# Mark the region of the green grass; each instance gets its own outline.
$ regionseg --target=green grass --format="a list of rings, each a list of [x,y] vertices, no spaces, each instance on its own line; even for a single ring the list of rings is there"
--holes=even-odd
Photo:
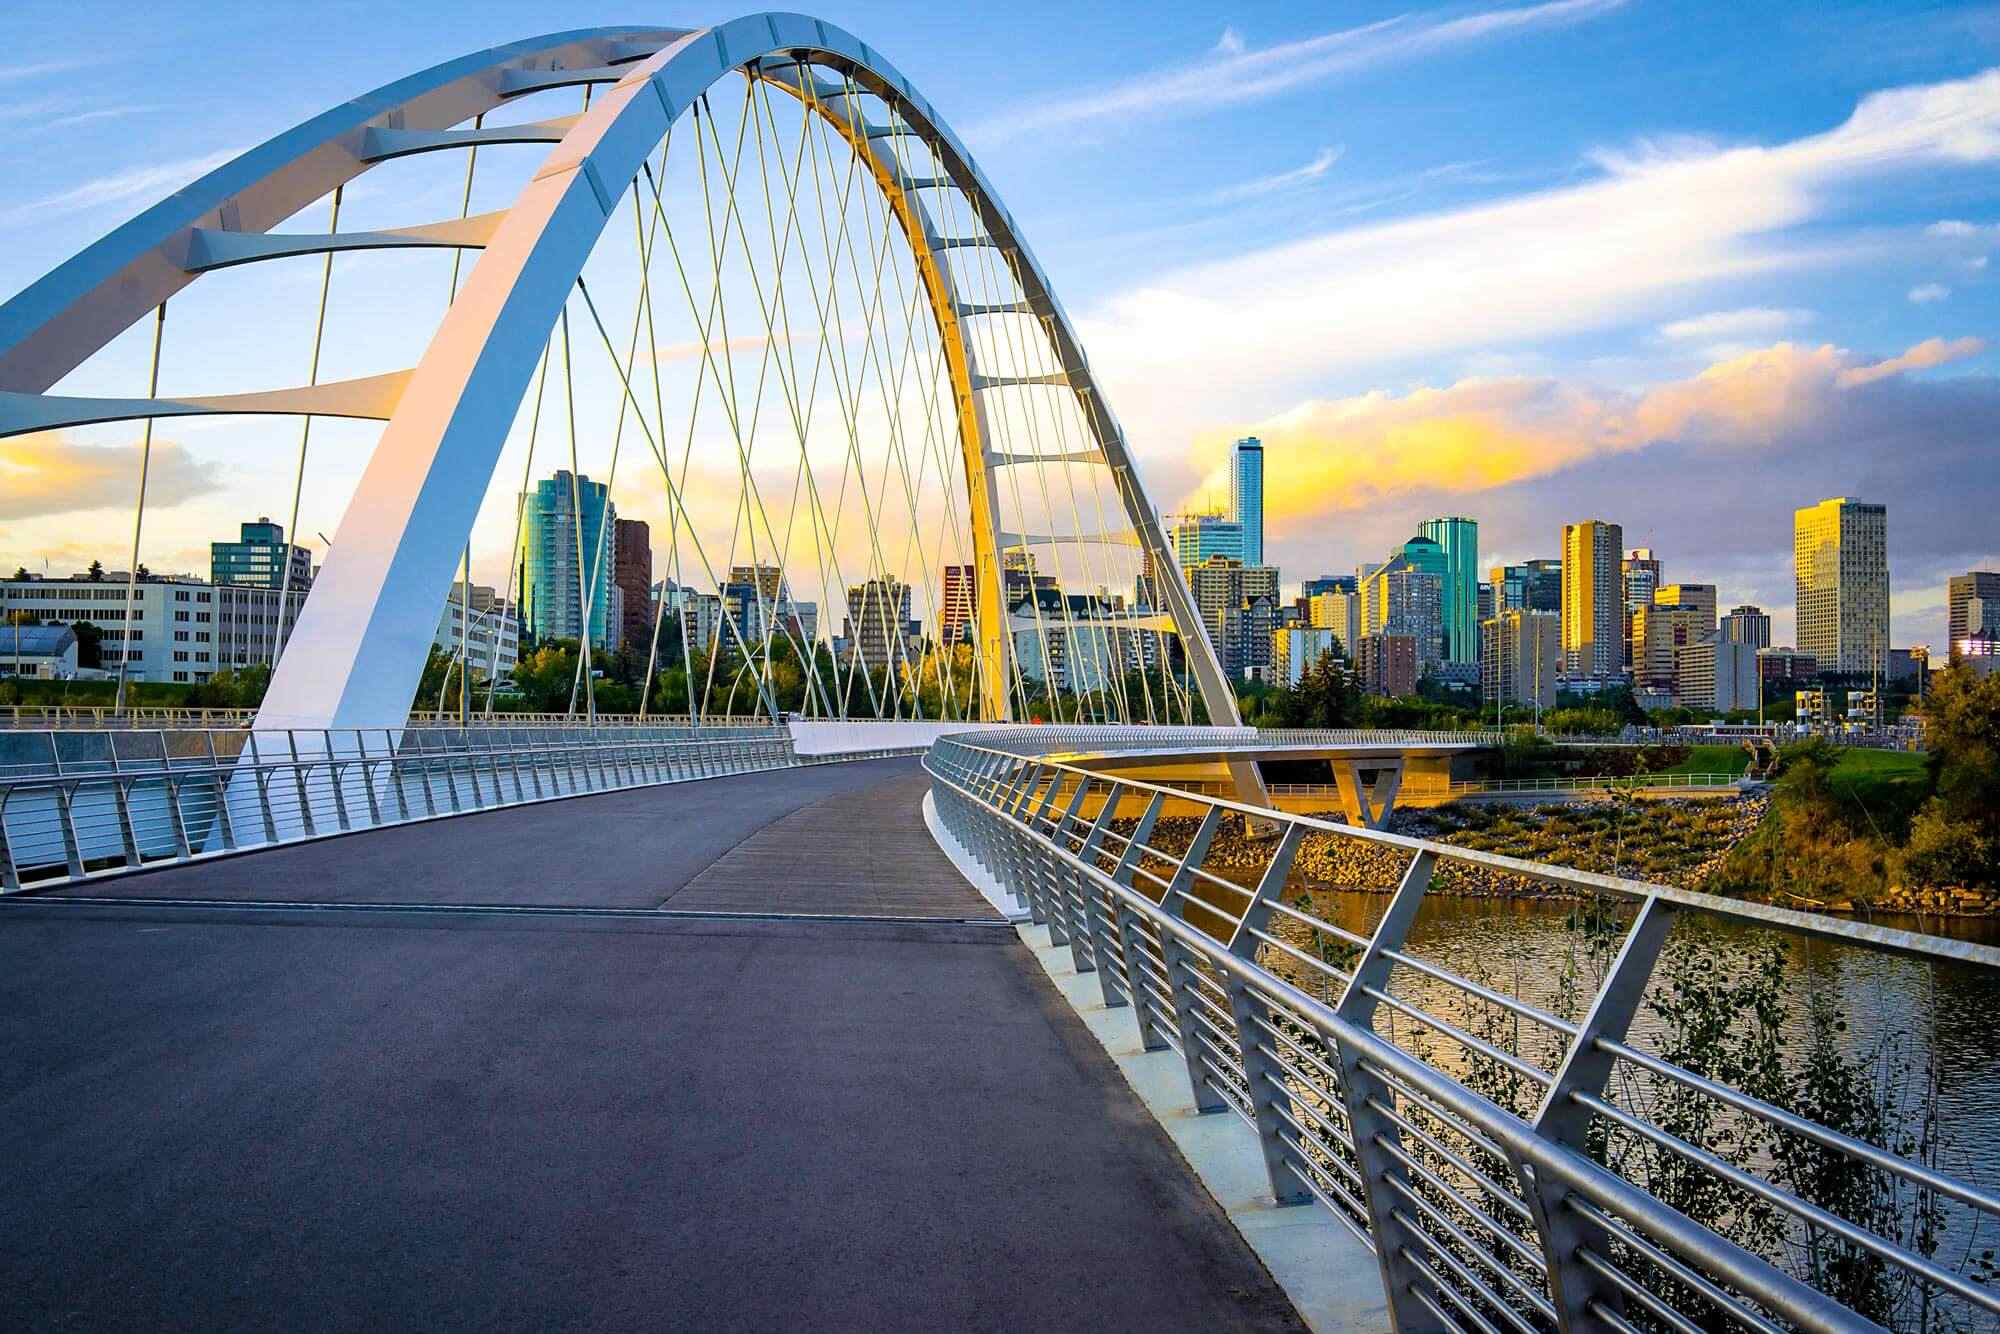
[[[1928,785],[1927,757],[1920,753],[1853,748],[1845,751],[1831,778],[1835,788],[1873,808],[1884,805],[1898,809],[1915,804]]]

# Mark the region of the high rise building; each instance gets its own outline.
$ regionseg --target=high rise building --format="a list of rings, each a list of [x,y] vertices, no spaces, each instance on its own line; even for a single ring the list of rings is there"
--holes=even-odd
[[[287,543],[283,527],[263,516],[255,521],[242,523],[238,542],[211,542],[211,583],[276,588],[305,589],[312,583],[311,555],[307,548]],[[285,574],[288,560],[290,567],[289,579]]]
[[[648,652],[653,631],[653,606],[650,592],[653,579],[649,524],[641,520],[616,519],[614,526],[614,585],[620,592],[618,611],[620,623],[618,641],[642,655]]]
[[[971,642],[975,636],[974,625],[977,612],[977,591],[974,565],[945,565],[943,572],[942,604],[940,611],[940,642],[946,646]]]
[[[1624,607],[1623,666],[1629,671],[1635,667],[1634,654],[1633,617],[1637,607],[1654,602],[1653,595],[1662,582],[1662,564],[1650,548],[1635,548],[1621,561]]]
[[[1271,666],[1272,680],[1277,684],[1295,688],[1308,671],[1314,668],[1323,656],[1339,654],[1346,647],[1344,643],[1336,646],[1336,633],[1332,628],[1309,626],[1288,626],[1275,630],[1272,635]]]
[[[1884,506],[1838,496],[1795,511],[1795,582],[1798,649],[1816,656],[1821,671],[1857,676],[1878,674],[1886,670],[1889,647],[1889,581],[1886,551],[1886,511]]]
[[[1961,645],[1972,636],[1987,631],[2000,632],[2000,572],[1974,571],[1949,577],[1947,585],[1948,619],[1948,652],[1965,652]]]
[[[454,583],[449,591],[432,641],[436,647],[455,659],[463,649],[474,679],[512,674],[518,659],[518,624],[511,606],[505,603],[489,585],[471,585],[470,598],[461,603],[466,590],[462,584]],[[435,707],[435,698],[417,703],[420,708]]]
[[[1219,555],[1185,571],[1191,595],[1226,671],[1233,661],[1239,675],[1268,658],[1269,631],[1275,625],[1278,596],[1278,570],[1267,566],[1248,567],[1233,559]],[[1260,610],[1252,610],[1252,604],[1263,604]]]
[[[1495,614],[1510,610],[1527,610],[1560,613],[1562,605],[1562,562],[1558,559],[1537,559],[1524,564],[1492,567],[1489,578],[1493,593],[1493,610]]]
[[[1385,697],[1400,698],[1414,693],[1418,679],[1417,644],[1412,636],[1400,634],[1370,634],[1362,636],[1356,650],[1355,659],[1357,675],[1365,692]]]
[[[591,588],[596,588],[587,627],[593,646],[606,645],[611,598],[607,596],[615,575],[613,543],[603,541],[617,515],[605,485],[561,469],[553,477],[541,480],[524,498],[521,522],[520,576],[522,629],[539,641],[560,638],[582,639],[585,630],[584,605]]]
[[[1562,526],[1561,641],[1566,676],[1604,681],[1619,675],[1623,664],[1623,590],[1622,567],[1623,530],[1619,524],[1590,520]]]
[[[1489,704],[1497,700],[1507,705],[1554,708],[1561,669],[1560,618],[1556,613],[1515,609],[1498,613],[1482,625],[1481,695]]]
[[[1681,707],[1712,710],[1721,713],[1758,707],[1758,648],[1746,641],[1731,641],[1718,631],[1675,651],[1675,699]]]
[[[1264,453],[1261,441],[1254,436],[1236,440],[1232,450],[1230,472],[1230,518],[1239,525],[1241,533],[1240,558],[1247,567],[1263,565],[1264,531]]]
[[[1357,577],[1352,575],[1323,575],[1302,582],[1302,597],[1309,599],[1323,593],[1354,593],[1357,589]]]
[[[1692,606],[1704,612],[1708,619],[1704,632],[1715,629],[1718,601],[1716,587],[1711,584],[1686,583],[1660,584],[1655,590],[1652,600],[1655,604]]]
[[[1747,604],[1733,608],[1719,621],[1719,629],[1723,638],[1730,642],[1747,643],[1758,649],[1769,647],[1771,642],[1771,618],[1756,605]]]
[[[1190,514],[1177,517],[1167,533],[1179,565],[1184,569],[1204,564],[1213,557],[1219,556],[1245,563],[1243,556],[1243,529],[1240,523],[1216,514]]]
[[[1308,604],[1307,624],[1311,627],[1330,630],[1339,640],[1339,653],[1350,658],[1361,633],[1360,626],[1361,601],[1358,593],[1351,591],[1327,591],[1312,595]]]
[[[893,576],[883,575],[848,589],[844,636],[863,664],[872,669],[909,660],[905,638],[910,632],[911,610],[911,588]]]
[[[1178,519],[1168,534],[1178,562],[1184,569],[1219,555],[1242,562],[1243,536],[1241,524],[1221,513],[1184,515]]]
[[[1682,649],[1716,633],[1712,610],[1694,604],[1655,602],[1637,608],[1634,615],[1634,686],[1676,693],[1676,653]]]
[[[1444,562],[1441,610],[1443,629],[1442,659],[1451,663],[1474,664],[1479,663],[1478,524],[1470,518],[1444,517],[1424,521],[1420,526],[1420,535],[1438,546]]]

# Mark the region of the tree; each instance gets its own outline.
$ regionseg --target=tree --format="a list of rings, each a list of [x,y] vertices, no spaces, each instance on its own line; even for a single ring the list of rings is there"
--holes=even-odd
[[[79,668],[99,669],[102,665],[101,645],[103,633],[99,627],[87,620],[79,620],[70,626],[77,640]]]
[[[87,571],[87,577],[90,582],[102,582],[104,577],[104,571],[101,560],[93,560]]]
[[[15,581],[26,581],[29,577],[29,573],[24,566],[18,566],[12,577]]]
[[[1925,738],[1928,749],[1931,792],[1913,820],[1904,859],[1905,871],[1919,884],[1980,888],[2000,883],[2000,676],[1979,676],[1959,662],[1942,673],[1925,705]]]

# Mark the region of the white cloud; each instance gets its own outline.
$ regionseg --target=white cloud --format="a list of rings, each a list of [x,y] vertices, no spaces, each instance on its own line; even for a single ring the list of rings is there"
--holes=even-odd
[[[2000,69],[1973,78],[1870,95],[1837,128],[1775,146],[1716,147],[1682,140],[1599,157],[1606,174],[1583,184],[1339,231],[1160,276],[1107,302],[1081,322],[1083,341],[1142,453],[1178,453],[1193,423],[1266,415],[1337,375],[1447,352],[1508,346],[1617,325],[1722,282],[1835,259],[1844,253],[1838,241],[1789,242],[1784,231],[1821,218],[1854,182],[1892,180],[1897,173],[1980,155],[2000,160]]]
[[[1941,284],[1933,282],[1919,285],[1910,289],[1907,295],[1910,302],[1917,304],[1930,304],[1945,300],[1951,295],[1951,289]]]
[[[1134,117],[1204,111],[1218,106],[1258,100],[1347,73],[1511,33],[1575,23],[1620,8],[1626,0],[1549,0],[1541,4],[1475,13],[1454,19],[1402,16],[1251,51],[1234,28],[1225,29],[1211,59],[1178,68],[1148,71],[1100,90],[1025,100],[1021,109],[972,127],[968,138],[995,141],[1061,126]]]
[[[76,70],[84,67],[86,62],[79,60],[61,60],[0,66],[0,82],[14,81]]]
[[[1814,313],[1806,310],[1753,307],[1707,313],[1670,322],[1659,327],[1661,335],[1669,340],[1702,342],[1749,337],[1769,337],[1811,321]]]
[[[1311,160],[1300,167],[1239,183],[1219,191],[1210,197],[1213,203],[1233,202],[1265,195],[1322,178],[1343,154],[1343,148],[1321,148]]]
[[[197,157],[144,165],[92,179],[53,194],[0,209],[0,227],[16,225],[27,220],[45,220],[87,211],[105,205],[161,196],[186,184],[237,156],[241,150],[233,148]]]

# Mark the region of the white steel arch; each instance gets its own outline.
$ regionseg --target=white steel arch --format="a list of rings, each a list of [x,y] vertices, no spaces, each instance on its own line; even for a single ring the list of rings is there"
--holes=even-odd
[[[835,26],[799,15],[770,12],[703,29],[607,29],[567,33],[494,48],[407,78],[327,113],[243,155],[121,227],[0,308],[0,435],[112,419],[227,412],[285,412],[382,418],[386,423],[265,699],[259,727],[394,727],[406,714],[459,553],[542,350],[615,206],[672,125],[716,82],[734,71],[781,88],[829,121],[874,176],[911,248],[950,368],[982,606],[1004,610],[1002,550],[1034,539],[1000,531],[993,471],[1020,459],[996,448],[983,395],[1023,383],[1068,387],[1093,437],[1087,449],[1047,457],[1105,465],[1214,723],[1236,723],[1235,701],[1112,414],[1043,271],[968,153],[925,99],[876,51]],[[409,371],[258,393],[156,399],[73,399],[43,392],[84,359],[206,271],[280,255],[413,245],[483,249],[418,364]],[[500,142],[552,142],[550,155],[505,213],[370,233],[278,237],[270,227],[380,162],[421,152]],[[1047,334],[1058,368],[1039,375],[982,375],[960,321],[997,312],[1032,316]],[[955,289],[942,252],[963,245],[987,245],[1000,255],[1024,299],[993,307]],[[492,129],[463,124],[519,94],[574,85],[598,90],[583,115]],[[1003,611],[980,618],[985,716],[1009,717],[1006,665],[1013,648]],[[984,235],[941,236],[919,193],[948,184],[962,194]],[[922,137],[945,176],[914,180],[878,141],[906,132]],[[855,88],[882,100],[901,124],[878,128],[834,109]]]

